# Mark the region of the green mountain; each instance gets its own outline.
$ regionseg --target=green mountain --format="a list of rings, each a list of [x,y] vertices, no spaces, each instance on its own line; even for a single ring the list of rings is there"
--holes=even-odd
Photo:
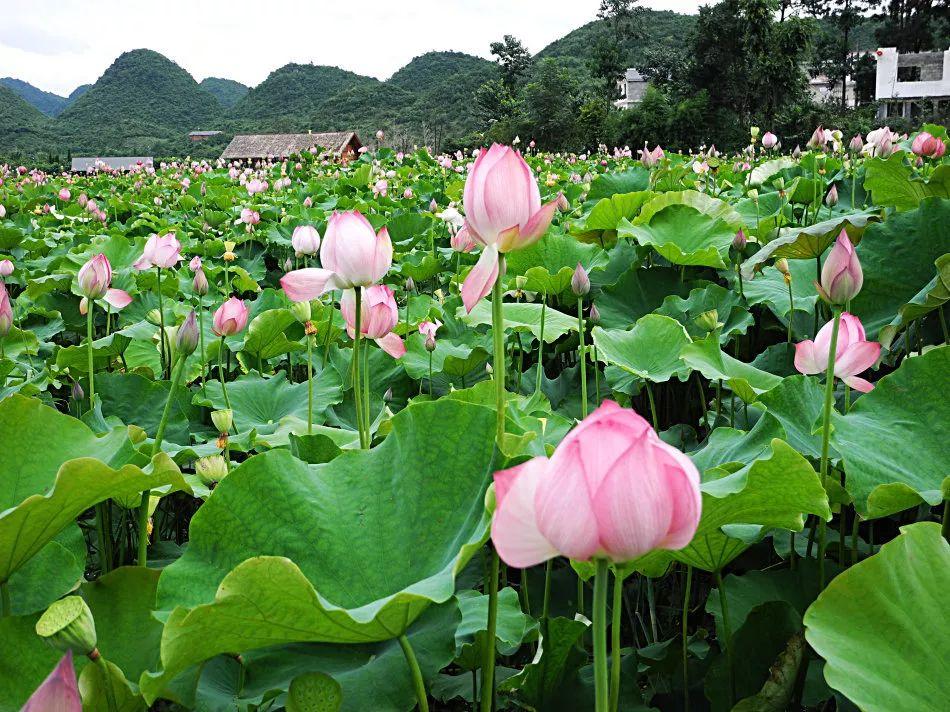
[[[249,91],[249,87],[236,81],[224,78],[208,77],[200,82],[201,88],[212,94],[225,109],[229,109],[235,106]]]
[[[173,62],[157,52],[141,49],[121,54],[93,86],[84,93],[56,119],[56,126],[72,151],[133,153],[150,152],[157,141],[176,137],[191,130],[213,128],[220,118],[220,107],[214,97],[202,89],[190,74]]]
[[[378,80],[360,75],[335,67],[314,65],[288,64],[274,71],[260,84],[252,89],[234,106],[229,115],[243,127],[264,130],[300,130],[313,127],[304,124],[313,118],[326,100],[341,91],[361,85],[378,85]]]
[[[70,94],[67,98],[67,104],[70,105],[75,102],[78,98],[87,92],[93,85],[91,84],[85,84],[79,86],[75,89]]]
[[[44,91],[27,82],[11,77],[0,78],[0,84],[12,90],[20,97],[46,115],[52,117],[56,116],[66,107],[68,99],[53,93]]]
[[[474,83],[480,84],[490,78],[495,69],[495,64],[488,60],[463,53],[450,51],[433,51],[416,57],[390,77],[388,83],[413,92],[425,92],[435,87],[446,88],[452,84],[459,83],[466,85]]]
[[[628,38],[621,46],[627,67],[640,66],[651,53],[668,51],[670,47],[685,46],[685,42],[696,26],[696,16],[679,14],[674,12],[643,9],[642,14],[642,37]],[[576,69],[586,71],[593,49],[601,38],[608,36],[611,30],[604,20],[594,20],[551,43],[537,54],[537,58],[554,57]]]
[[[43,150],[49,149],[53,138],[49,119],[15,92],[4,84],[0,84],[0,147],[16,147],[17,151],[12,152],[12,156],[23,155],[35,155]]]

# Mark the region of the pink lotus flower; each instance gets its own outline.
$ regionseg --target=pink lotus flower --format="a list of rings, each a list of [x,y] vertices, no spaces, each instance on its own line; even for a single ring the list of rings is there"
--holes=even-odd
[[[320,236],[317,230],[313,227],[309,225],[300,225],[294,229],[291,242],[297,256],[310,255],[315,255],[319,251],[320,243]]]
[[[9,276],[13,273],[15,268],[13,263],[10,259],[0,260],[0,278],[3,278]]]
[[[480,151],[466,181],[463,198],[466,215],[466,226],[471,237],[484,247],[481,257],[464,281],[461,291],[465,308],[470,313],[478,301],[489,293],[498,276],[498,254],[523,248],[539,240],[550,226],[557,204],[556,200],[542,205],[537,181],[531,169],[518,152],[510,147],[494,144],[488,151]]]
[[[214,334],[220,337],[233,335],[243,330],[247,323],[249,311],[244,301],[232,296],[214,312],[212,329]]]
[[[21,710],[21,712],[82,712],[82,703],[72,660],[72,651],[67,651],[57,665],[34,692]]]
[[[856,390],[867,393],[874,388],[873,384],[856,376],[872,366],[878,359],[881,348],[880,343],[867,341],[862,323],[858,318],[844,311],[841,316],[838,338],[836,342],[834,375]],[[796,344],[795,367],[801,374],[810,375],[826,372],[828,362],[833,322],[828,322],[819,331],[814,341],[808,340]]]
[[[424,336],[435,338],[437,330],[442,326],[442,323],[437,320],[435,322],[427,321],[421,322],[418,326],[418,332]]]
[[[636,413],[607,400],[562,441],[550,459],[539,457],[494,475],[497,505],[492,524],[492,539],[501,558],[512,567],[525,568],[559,555],[582,561],[602,557],[615,562],[626,562],[656,549],[683,549],[693,538],[701,515],[700,475],[694,465],[683,453],[663,442],[646,421]]]
[[[192,273],[196,273],[202,266],[202,261],[200,256],[194,256],[189,263],[189,268]]]
[[[58,196],[60,200],[66,202],[70,200],[71,194],[69,190],[65,188],[63,188],[59,191]]]
[[[823,299],[832,304],[841,305],[845,304],[859,293],[863,285],[863,272],[856,252],[845,230],[842,229],[831,252],[823,265],[821,275],[821,283],[815,286]]]
[[[453,250],[460,253],[466,253],[470,252],[475,248],[477,244],[471,235],[467,227],[463,226],[450,237],[450,244]]]
[[[267,183],[258,179],[254,179],[247,182],[246,186],[245,186],[250,196],[266,191],[267,187]]]
[[[110,288],[106,292],[103,298],[115,311],[120,311],[130,304],[132,302],[132,298],[125,290]]]
[[[307,268],[287,273],[280,281],[284,290],[292,301],[310,301],[333,289],[350,289],[357,286],[370,286],[384,277],[392,264],[392,246],[388,231],[385,227],[376,234],[367,219],[357,211],[333,212],[330,218],[320,251],[323,268]]]
[[[778,142],[778,139],[776,135],[769,131],[764,134],[762,138],[762,145],[765,149],[770,150],[776,146]]]
[[[173,232],[160,236],[154,234],[149,237],[144,248],[142,256],[132,266],[138,270],[146,270],[152,267],[165,268],[174,268],[182,258],[181,253],[181,244]]]
[[[912,143],[912,152],[918,156],[925,157],[939,158],[943,156],[946,150],[945,142],[927,132],[921,132],[915,138]]]
[[[104,254],[99,253],[84,264],[79,270],[78,279],[80,289],[83,295],[91,299],[98,299],[105,295],[112,278],[112,270],[109,261]]]
[[[0,280],[0,338],[6,337],[12,327],[14,318],[11,302],[5,284]]]
[[[406,351],[404,341],[391,332],[398,322],[398,309],[392,289],[386,285],[375,285],[361,289],[362,293],[360,316],[360,332],[362,337],[374,340],[387,353],[395,358],[400,358]],[[350,339],[355,337],[356,296],[354,288],[344,291],[340,303],[341,311],[346,323]]]

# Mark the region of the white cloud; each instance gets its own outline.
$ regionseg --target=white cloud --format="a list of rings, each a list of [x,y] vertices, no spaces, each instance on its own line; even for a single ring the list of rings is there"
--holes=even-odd
[[[534,52],[595,17],[599,0],[404,0],[398,3],[379,0],[256,0],[95,0],[0,0],[0,76],[14,76],[47,90],[66,95],[81,84],[94,82],[121,52],[146,47],[166,55],[197,77],[222,76],[255,86],[273,70],[289,62],[337,65],[352,71],[384,79],[414,57],[431,50],[454,50],[489,57],[488,44],[506,34],[515,34]],[[694,13],[700,3],[689,0],[651,0],[645,6]]]

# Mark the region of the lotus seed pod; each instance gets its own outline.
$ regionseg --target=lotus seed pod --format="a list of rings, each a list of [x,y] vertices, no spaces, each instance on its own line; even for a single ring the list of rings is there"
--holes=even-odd
[[[715,308],[702,313],[695,319],[695,323],[702,328],[709,332],[713,331],[722,325],[718,322],[718,312]]]
[[[228,473],[227,463],[222,455],[212,455],[198,459],[195,464],[195,470],[197,475],[205,485],[210,486],[220,481],[226,477]]]
[[[97,648],[97,635],[94,621],[91,611],[83,598],[74,595],[60,599],[51,604],[35,624],[36,633],[54,648],[64,651],[71,651],[76,654],[90,656]]]
[[[303,324],[310,321],[312,317],[311,301],[300,301],[293,303],[290,309],[297,321]]]
[[[233,411],[229,409],[224,410],[219,410],[213,411],[211,415],[212,421],[219,433],[226,433],[231,430],[233,423]]]

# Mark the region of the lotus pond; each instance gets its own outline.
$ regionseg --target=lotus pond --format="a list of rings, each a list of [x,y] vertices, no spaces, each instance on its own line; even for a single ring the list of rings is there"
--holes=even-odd
[[[881,130],[853,140],[820,128],[804,150],[784,151],[774,135],[753,130],[748,150],[733,156],[705,147],[689,155],[624,149],[573,156],[498,146],[464,154],[395,153],[383,144],[344,164],[318,153],[244,164],[177,161],[121,173],[52,174],[0,165],[0,710],[348,710],[726,711],[835,710],[943,712],[950,697],[950,521],[948,300],[950,296],[950,172],[944,127],[926,126],[907,137]]]

